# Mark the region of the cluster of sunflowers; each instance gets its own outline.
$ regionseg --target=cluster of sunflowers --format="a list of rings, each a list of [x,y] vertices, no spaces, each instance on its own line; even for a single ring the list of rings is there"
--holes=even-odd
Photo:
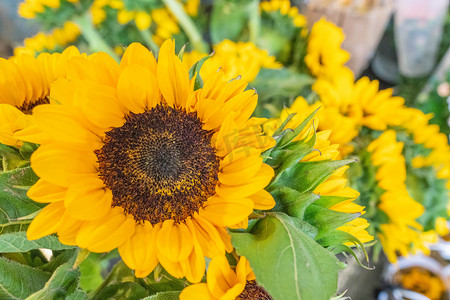
[[[352,254],[362,267],[371,268],[366,248],[373,246],[375,260],[383,250],[390,262],[419,250],[428,253],[428,245],[449,232],[446,226],[450,176],[450,149],[447,138],[420,110],[406,107],[402,98],[392,96],[393,90],[379,90],[378,82],[363,78],[356,81],[351,70],[344,66],[351,55],[340,47],[344,37],[342,30],[324,19],[310,25],[289,0],[220,0],[214,1],[180,0],[26,0],[19,6],[19,15],[39,22],[44,30],[17,47],[13,57],[0,60],[0,271],[0,298],[38,299],[64,297],[68,299],[329,299],[337,295],[338,271],[346,266],[335,254]],[[360,263],[356,250],[364,252],[366,261]]]

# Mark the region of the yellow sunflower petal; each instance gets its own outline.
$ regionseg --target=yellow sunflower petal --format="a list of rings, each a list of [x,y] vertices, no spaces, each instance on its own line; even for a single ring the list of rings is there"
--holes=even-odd
[[[31,165],[33,169],[38,176],[51,183],[59,186],[68,187],[75,181],[82,178],[88,174],[97,174],[96,163],[97,158],[93,152],[78,152],[48,144],[46,145],[42,145],[35,151],[31,157]]]
[[[180,295],[180,300],[213,300],[217,299],[209,292],[208,285],[205,283],[201,283],[197,284],[194,284],[189,286],[184,289],[183,290]]]
[[[97,176],[93,175],[79,180],[68,188],[65,200],[65,206],[68,212],[74,217],[81,220],[95,220],[101,218],[108,213],[111,208],[112,198],[112,194],[110,190],[106,188],[102,180],[100,180]]]
[[[136,230],[133,236],[122,245],[119,248],[119,252],[123,260],[130,268],[135,270],[135,277],[142,278],[147,276],[151,273],[158,263],[156,252],[156,236],[161,226],[156,226],[153,228],[147,220],[143,225],[136,225]]]
[[[135,221],[130,217],[125,216],[122,209],[118,207],[111,209],[109,214],[98,220],[86,222],[81,227],[76,239],[77,245],[82,248],[85,248],[92,252],[108,252],[121,245],[132,236],[135,230]]]
[[[239,199],[225,199],[214,196],[209,199],[204,203],[204,208],[200,210],[199,214],[208,220],[212,223],[218,226],[230,226],[240,222],[250,215],[253,210],[253,202],[249,199],[245,198]]]
[[[190,93],[189,89],[190,87],[187,67],[185,66],[175,54],[175,43],[171,40],[166,40],[160,48],[158,59],[157,72],[158,83],[162,94],[168,105],[171,106],[185,107],[186,102]]]
[[[34,201],[42,203],[48,203],[52,202],[63,201],[67,192],[67,188],[52,184],[42,179],[40,179],[28,190],[27,195]]]
[[[124,69],[129,66],[135,64],[142,66],[156,75],[156,65],[157,67],[156,61],[153,55],[147,48],[142,45],[138,43],[133,43],[128,46],[121,60],[120,65],[121,68]]]
[[[164,221],[161,229],[158,234],[156,242],[159,251],[163,255],[169,260],[175,262],[181,261],[185,259],[189,256],[193,249],[193,245],[194,243],[192,234],[189,229],[184,223],[174,224],[174,220],[167,220]]]
[[[142,66],[133,64],[124,69],[119,79],[117,90],[119,101],[128,109],[134,113],[141,113],[145,111],[145,109],[150,109],[156,106],[160,101],[160,93],[158,89],[157,81],[155,75]]]
[[[34,240],[56,232],[57,229],[62,220],[65,210],[63,202],[56,202],[48,205],[38,214],[31,223],[27,230],[27,238],[30,240]]]
[[[264,210],[268,210],[274,207],[276,203],[273,197],[270,193],[265,190],[261,190],[256,193],[248,197],[250,199],[254,202],[254,207],[255,209]]]

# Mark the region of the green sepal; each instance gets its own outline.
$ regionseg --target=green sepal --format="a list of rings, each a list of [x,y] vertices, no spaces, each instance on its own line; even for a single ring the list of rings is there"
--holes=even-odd
[[[286,187],[280,187],[270,192],[274,198],[276,202],[275,207],[271,210],[276,211],[282,211],[303,221],[305,211],[308,206],[312,203],[320,199],[319,195],[310,192],[306,193],[297,192],[299,191]]]
[[[316,241],[324,247],[327,247],[332,252],[336,254],[345,252],[351,254],[356,260],[359,265],[364,268],[369,270],[374,269],[367,266],[363,265],[351,247],[344,244],[347,243],[351,243],[353,244],[362,250],[365,256],[366,261],[369,262],[369,257],[365,247],[358,239],[349,233],[339,230],[335,230],[331,232]]]
[[[304,216],[304,220],[319,229],[317,240],[323,237],[333,230],[353,220],[361,215],[361,213],[347,213],[335,211],[318,205],[311,204],[306,208]]]
[[[198,61],[190,68],[189,73],[189,78],[192,79],[195,75],[194,90],[197,90],[203,87],[203,81],[200,75],[200,71],[202,66],[205,61],[214,55],[214,52],[209,55],[202,58]]]
[[[269,190],[284,186],[294,189],[300,192],[304,192],[313,191],[316,187],[327,179],[333,172],[339,168],[355,161],[356,160],[339,160],[335,161],[325,160],[321,161],[300,162],[292,166],[279,175],[277,179],[273,182],[269,188]]]
[[[350,197],[332,196],[325,196],[321,195],[320,199],[319,199],[313,203],[316,205],[319,205],[326,208],[329,208],[335,205],[350,199],[353,199]]]
[[[182,62],[184,54],[185,53],[186,45],[185,43],[181,48],[178,54],[178,57]]]
[[[270,155],[271,159],[265,161],[274,168],[276,174],[275,178],[281,173],[293,165],[297,164],[301,159],[313,151],[313,147],[315,143],[316,135],[315,132],[313,136],[307,142],[303,141],[299,141],[293,142],[284,148],[278,149],[279,148],[274,148]]]
[[[336,293],[339,264],[337,258],[330,252],[317,243],[302,230],[302,222],[283,213],[270,213],[264,218],[259,220],[250,232],[230,232],[232,243],[238,254],[247,258],[256,276],[257,282],[275,299],[303,299],[328,300]]]
[[[308,117],[303,120],[301,124],[294,129],[286,130],[283,131],[282,134],[277,143],[277,147],[281,147],[282,148],[290,144],[294,138],[298,136],[303,130],[306,126],[313,118],[319,109],[318,107],[317,109],[312,112]]]

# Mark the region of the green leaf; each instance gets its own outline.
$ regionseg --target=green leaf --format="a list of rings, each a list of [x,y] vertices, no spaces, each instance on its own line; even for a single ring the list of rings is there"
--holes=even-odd
[[[120,283],[114,283],[105,287],[91,299],[96,300],[117,299],[138,300],[144,298],[148,296],[148,292],[140,285],[136,283],[132,282],[124,282]]]
[[[33,185],[39,178],[33,171],[29,165],[28,167],[18,168],[13,170],[0,173],[0,184],[2,184],[18,188],[27,188]]]
[[[33,249],[37,249],[44,248],[54,250],[60,250],[71,249],[75,246],[69,246],[61,244],[56,236],[47,236],[37,240],[31,241],[27,239],[25,232],[17,232],[13,233],[7,233],[0,236],[0,253],[21,252],[26,252]]]
[[[76,290],[65,298],[65,300],[87,300],[88,298],[88,296],[85,291],[81,290],[82,289],[78,289]]]
[[[50,278],[50,274],[34,268],[0,257],[0,299],[24,299],[33,293],[43,288],[45,284]]]
[[[335,161],[325,160],[323,161],[299,162],[286,170],[271,184],[270,189],[272,189],[283,186],[291,188],[301,192],[313,191],[316,187],[328,178],[336,169],[355,161],[353,160],[341,160]],[[292,180],[294,178],[297,180]]]
[[[304,217],[305,221],[319,229],[319,232],[317,238],[318,239],[324,236],[330,231],[335,229],[347,223],[360,216],[362,213],[347,213],[335,211],[318,205],[312,204],[306,208]]]
[[[285,68],[279,69],[268,69],[262,68],[255,79],[251,84],[258,92],[260,96],[259,99],[262,99],[262,103],[272,102],[276,99],[280,99],[283,101],[278,101],[277,105],[279,109],[283,109],[283,104],[289,99],[298,96],[305,87],[311,85],[315,82],[315,79],[305,73],[300,73],[290,69]]]
[[[41,209],[45,204],[38,203],[33,201],[26,196],[26,190],[12,187],[4,184],[0,182],[0,233],[23,231],[26,230],[27,226],[32,220],[19,220],[19,218],[29,215]]]
[[[258,221],[250,233],[244,233],[230,232],[232,243],[238,254],[247,257],[259,283],[275,299],[303,299],[328,300],[335,294],[337,289],[338,261],[334,255],[325,249],[308,236],[299,228],[300,224],[299,220],[290,217],[282,213],[269,213],[266,217]]]
[[[40,269],[44,271],[53,273],[59,266],[65,263],[69,263],[73,264],[75,258],[78,251],[77,250],[79,249],[68,249],[70,250],[57,251],[53,251],[53,256],[49,262],[43,265],[39,266],[39,270]]]
[[[2,144],[0,144],[0,155],[2,163],[2,167],[4,171],[11,170],[12,170],[18,167],[27,163],[29,162],[23,158],[20,154],[15,147],[9,146]]]
[[[211,15],[210,28],[210,33],[213,46],[226,39],[235,41],[239,38],[240,34],[244,31],[248,21],[248,13],[246,7],[250,1],[246,0],[214,0],[213,10]]]
[[[57,268],[51,277],[49,281],[45,284],[44,288],[36,292],[27,298],[27,300],[52,299],[64,299],[67,295],[73,293],[78,286],[78,278],[80,274],[79,270],[75,269],[72,269],[72,264],[66,263]]]
[[[102,270],[100,262],[101,259],[101,255],[90,253],[88,257],[80,264],[81,277],[80,278],[80,285],[83,289],[87,291],[91,291],[96,289],[102,284],[103,280],[101,273]]]
[[[169,291],[165,292],[161,292],[151,296],[145,298],[142,300],[178,300],[181,292],[179,291]]]

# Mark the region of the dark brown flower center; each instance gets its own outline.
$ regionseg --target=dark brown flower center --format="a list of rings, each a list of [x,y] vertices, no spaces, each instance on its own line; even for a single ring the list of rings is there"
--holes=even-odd
[[[20,107],[16,107],[25,114],[29,115],[33,114],[32,113],[33,108],[39,105],[44,104],[49,104],[50,102],[48,97],[44,97],[39,99],[38,100],[27,103],[23,103]]]
[[[247,281],[244,291],[235,299],[244,300],[272,300],[274,299],[270,296],[268,292],[263,289],[262,287],[257,284],[255,280],[251,280],[253,281]]]
[[[113,193],[113,206],[120,206],[128,213],[133,215],[136,221],[142,221],[147,220],[154,224],[170,219],[180,222],[197,212],[206,200],[215,193],[215,187],[218,179],[219,161],[211,144],[212,132],[202,129],[202,124],[195,113],[190,113],[167,106],[159,105],[152,109],[139,114],[130,113],[121,127],[115,128],[106,133],[106,138],[103,147],[95,151],[99,164],[99,176]]]

